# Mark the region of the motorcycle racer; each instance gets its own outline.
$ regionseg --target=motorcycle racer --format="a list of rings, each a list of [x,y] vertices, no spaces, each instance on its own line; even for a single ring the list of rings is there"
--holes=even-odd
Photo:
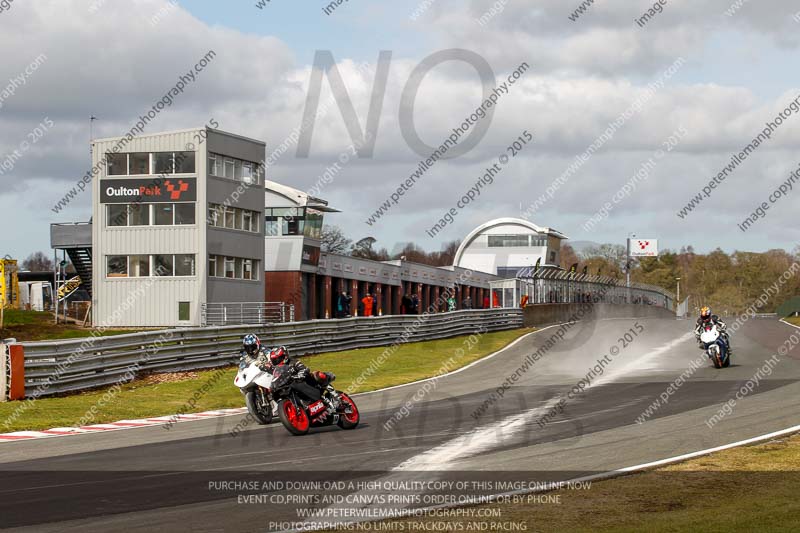
[[[335,373],[319,371],[312,372],[308,367],[298,360],[290,357],[288,349],[284,346],[280,346],[269,351],[269,363],[268,370],[271,371],[277,366],[286,365],[290,366],[290,371],[296,374],[298,378],[305,379],[308,384],[321,390],[323,399],[327,402],[331,403],[334,409],[338,406],[339,399],[330,385],[335,379]]]
[[[259,365],[264,371],[268,361],[268,355],[266,349],[261,344],[260,340],[256,334],[248,334],[243,337],[242,345],[242,349],[240,352],[240,356],[246,356],[251,359],[259,360]]]
[[[732,356],[733,351],[729,336],[725,322],[720,319],[718,315],[712,314],[711,309],[707,306],[701,307],[700,316],[697,320],[694,333],[701,350],[705,350],[705,344],[699,339],[705,327],[709,325],[713,325],[717,327],[727,346],[728,354]]]

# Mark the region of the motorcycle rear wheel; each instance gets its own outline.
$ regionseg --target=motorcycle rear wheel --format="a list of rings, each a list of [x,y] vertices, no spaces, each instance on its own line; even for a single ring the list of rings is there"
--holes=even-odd
[[[340,393],[340,398],[345,407],[350,409],[350,413],[341,413],[338,422],[339,427],[346,430],[353,429],[358,426],[360,419],[360,414],[354,401],[345,393]]]
[[[310,427],[310,421],[305,410],[297,406],[288,399],[283,399],[278,405],[278,412],[279,418],[286,429],[292,434],[298,436],[307,434]]]

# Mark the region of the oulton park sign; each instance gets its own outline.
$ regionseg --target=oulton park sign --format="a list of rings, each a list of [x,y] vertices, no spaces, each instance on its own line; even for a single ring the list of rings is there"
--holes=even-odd
[[[100,187],[100,203],[136,203],[145,202],[149,203],[168,202],[186,202],[197,201],[197,179],[192,178],[156,177],[144,179],[111,179],[101,180]]]

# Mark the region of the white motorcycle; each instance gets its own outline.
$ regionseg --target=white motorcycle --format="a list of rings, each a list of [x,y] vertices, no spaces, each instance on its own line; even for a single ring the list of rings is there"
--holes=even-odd
[[[700,341],[704,344],[707,355],[712,361],[717,369],[730,366],[730,360],[728,346],[724,338],[721,334],[716,325],[706,325],[700,335]]]
[[[242,354],[240,360],[238,372],[234,380],[234,385],[238,386],[244,395],[248,412],[254,417],[258,424],[268,424],[272,421],[276,406],[272,399],[271,390],[273,376],[259,367],[257,360]]]

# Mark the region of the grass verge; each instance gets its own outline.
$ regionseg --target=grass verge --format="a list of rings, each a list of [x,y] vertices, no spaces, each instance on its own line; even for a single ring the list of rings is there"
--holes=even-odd
[[[9,338],[15,338],[20,342],[44,340],[53,340],[91,337],[89,328],[84,328],[71,324],[54,324],[54,318],[52,313],[9,309],[4,311],[4,326],[0,331],[0,339]],[[137,330],[130,329],[107,329],[98,335],[105,336],[136,332]]]
[[[43,398],[30,402],[14,402],[0,403],[0,432],[44,429],[91,424],[174,414],[183,408],[188,399],[205,387],[207,391],[188,412],[244,406],[243,398],[238,388],[233,385],[236,367],[222,369],[176,374],[166,376],[155,374],[144,379],[116,386],[58,398]],[[465,366],[502,348],[533,329],[516,329],[469,337],[458,337],[402,345],[356,392],[364,392],[415,381],[437,375],[445,362],[451,370]],[[312,368],[335,372],[337,388],[344,389],[356,380],[372,361],[382,354],[386,347],[373,348],[321,354],[304,358],[304,362]]]
[[[793,317],[787,317],[785,320],[790,323],[795,325],[800,326],[800,317],[796,316],[791,316]]]
[[[593,482],[590,488],[582,490],[562,490],[540,495],[549,496],[529,503],[484,505],[476,508],[499,510],[500,517],[488,519],[448,519],[446,529],[425,529],[442,522],[439,518],[418,518],[396,521],[384,531],[469,531],[468,523],[472,522],[472,531],[509,531],[586,533],[591,532],[621,533],[646,531],[650,533],[691,531],[714,532],[742,531],[779,532],[797,531],[800,523],[800,500],[796,497],[800,489],[800,434],[761,444],[731,449],[663,468],[603,481]],[[486,527],[474,526],[483,522]]]

